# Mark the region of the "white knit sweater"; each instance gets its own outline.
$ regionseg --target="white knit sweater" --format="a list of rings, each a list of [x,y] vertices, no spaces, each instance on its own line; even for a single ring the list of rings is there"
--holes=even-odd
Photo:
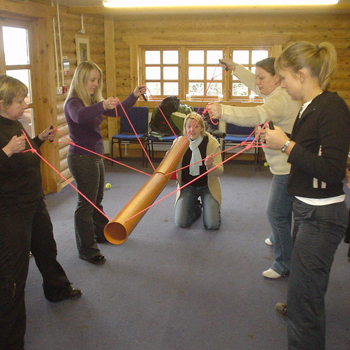
[[[241,126],[250,127],[255,127],[268,121],[273,121],[274,124],[280,127],[287,133],[291,133],[293,125],[301,106],[300,101],[293,101],[284,88],[278,87],[270,94],[266,96],[261,94],[255,83],[255,74],[245,68],[241,65],[237,64],[235,74],[246,86],[265,99],[264,104],[252,107],[237,107],[226,105],[222,105],[222,115],[221,120]],[[287,162],[288,156],[279,150],[272,150],[264,147],[266,159],[270,167],[270,171],[276,175],[285,175],[290,173],[290,164]]]

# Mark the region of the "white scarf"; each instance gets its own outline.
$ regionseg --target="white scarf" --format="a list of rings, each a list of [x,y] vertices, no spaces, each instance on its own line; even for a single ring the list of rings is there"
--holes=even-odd
[[[203,159],[202,158],[199,148],[198,148],[201,143],[203,139],[202,135],[200,135],[194,140],[190,139],[190,143],[189,148],[191,149],[192,153],[189,170],[190,175],[195,176],[201,175],[200,174],[200,166],[204,163],[202,162],[198,162]]]

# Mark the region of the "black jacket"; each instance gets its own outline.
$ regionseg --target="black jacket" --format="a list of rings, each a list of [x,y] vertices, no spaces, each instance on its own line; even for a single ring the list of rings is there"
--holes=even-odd
[[[42,180],[40,170],[40,157],[36,154],[29,151],[28,152],[13,154],[10,158],[3,152],[2,148],[7,145],[13,136],[18,136],[22,135],[23,126],[20,122],[7,119],[0,116],[0,213],[9,206],[14,205],[19,205],[23,203],[31,203],[43,196],[42,185]],[[36,136],[32,141],[27,134],[28,139],[39,154],[39,147],[43,142]],[[26,141],[26,149],[28,150],[30,147]]]
[[[293,196],[298,196],[310,198],[327,198],[337,196],[343,194],[343,185],[342,180],[344,179],[349,148],[350,136],[350,116],[349,109],[345,103],[336,93],[330,92],[324,92],[316,97],[305,110],[301,117],[297,119],[294,125],[291,138],[296,143],[289,156],[288,161],[292,164],[288,184],[288,193]]]

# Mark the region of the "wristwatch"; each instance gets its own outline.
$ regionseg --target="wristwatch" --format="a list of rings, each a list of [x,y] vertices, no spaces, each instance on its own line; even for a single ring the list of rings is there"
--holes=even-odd
[[[283,146],[281,149],[282,152],[284,153],[288,147],[291,141],[289,139]]]

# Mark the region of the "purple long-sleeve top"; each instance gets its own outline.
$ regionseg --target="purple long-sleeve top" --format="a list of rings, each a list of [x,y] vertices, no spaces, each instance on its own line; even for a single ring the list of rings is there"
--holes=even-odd
[[[69,147],[69,152],[82,155],[93,154],[87,150],[89,150],[99,154],[103,154],[104,147],[103,146],[103,140],[100,129],[100,125],[103,120],[103,115],[111,117],[116,117],[115,109],[108,110],[104,110],[103,105],[103,101],[97,103],[90,106],[85,106],[82,100],[77,97],[71,97],[65,104],[64,111],[69,130],[71,141],[75,144],[85,148],[86,150],[71,144]],[[132,93],[121,103],[126,113],[130,110],[137,100],[137,97]],[[124,112],[120,105],[117,105],[117,111],[119,117]]]

